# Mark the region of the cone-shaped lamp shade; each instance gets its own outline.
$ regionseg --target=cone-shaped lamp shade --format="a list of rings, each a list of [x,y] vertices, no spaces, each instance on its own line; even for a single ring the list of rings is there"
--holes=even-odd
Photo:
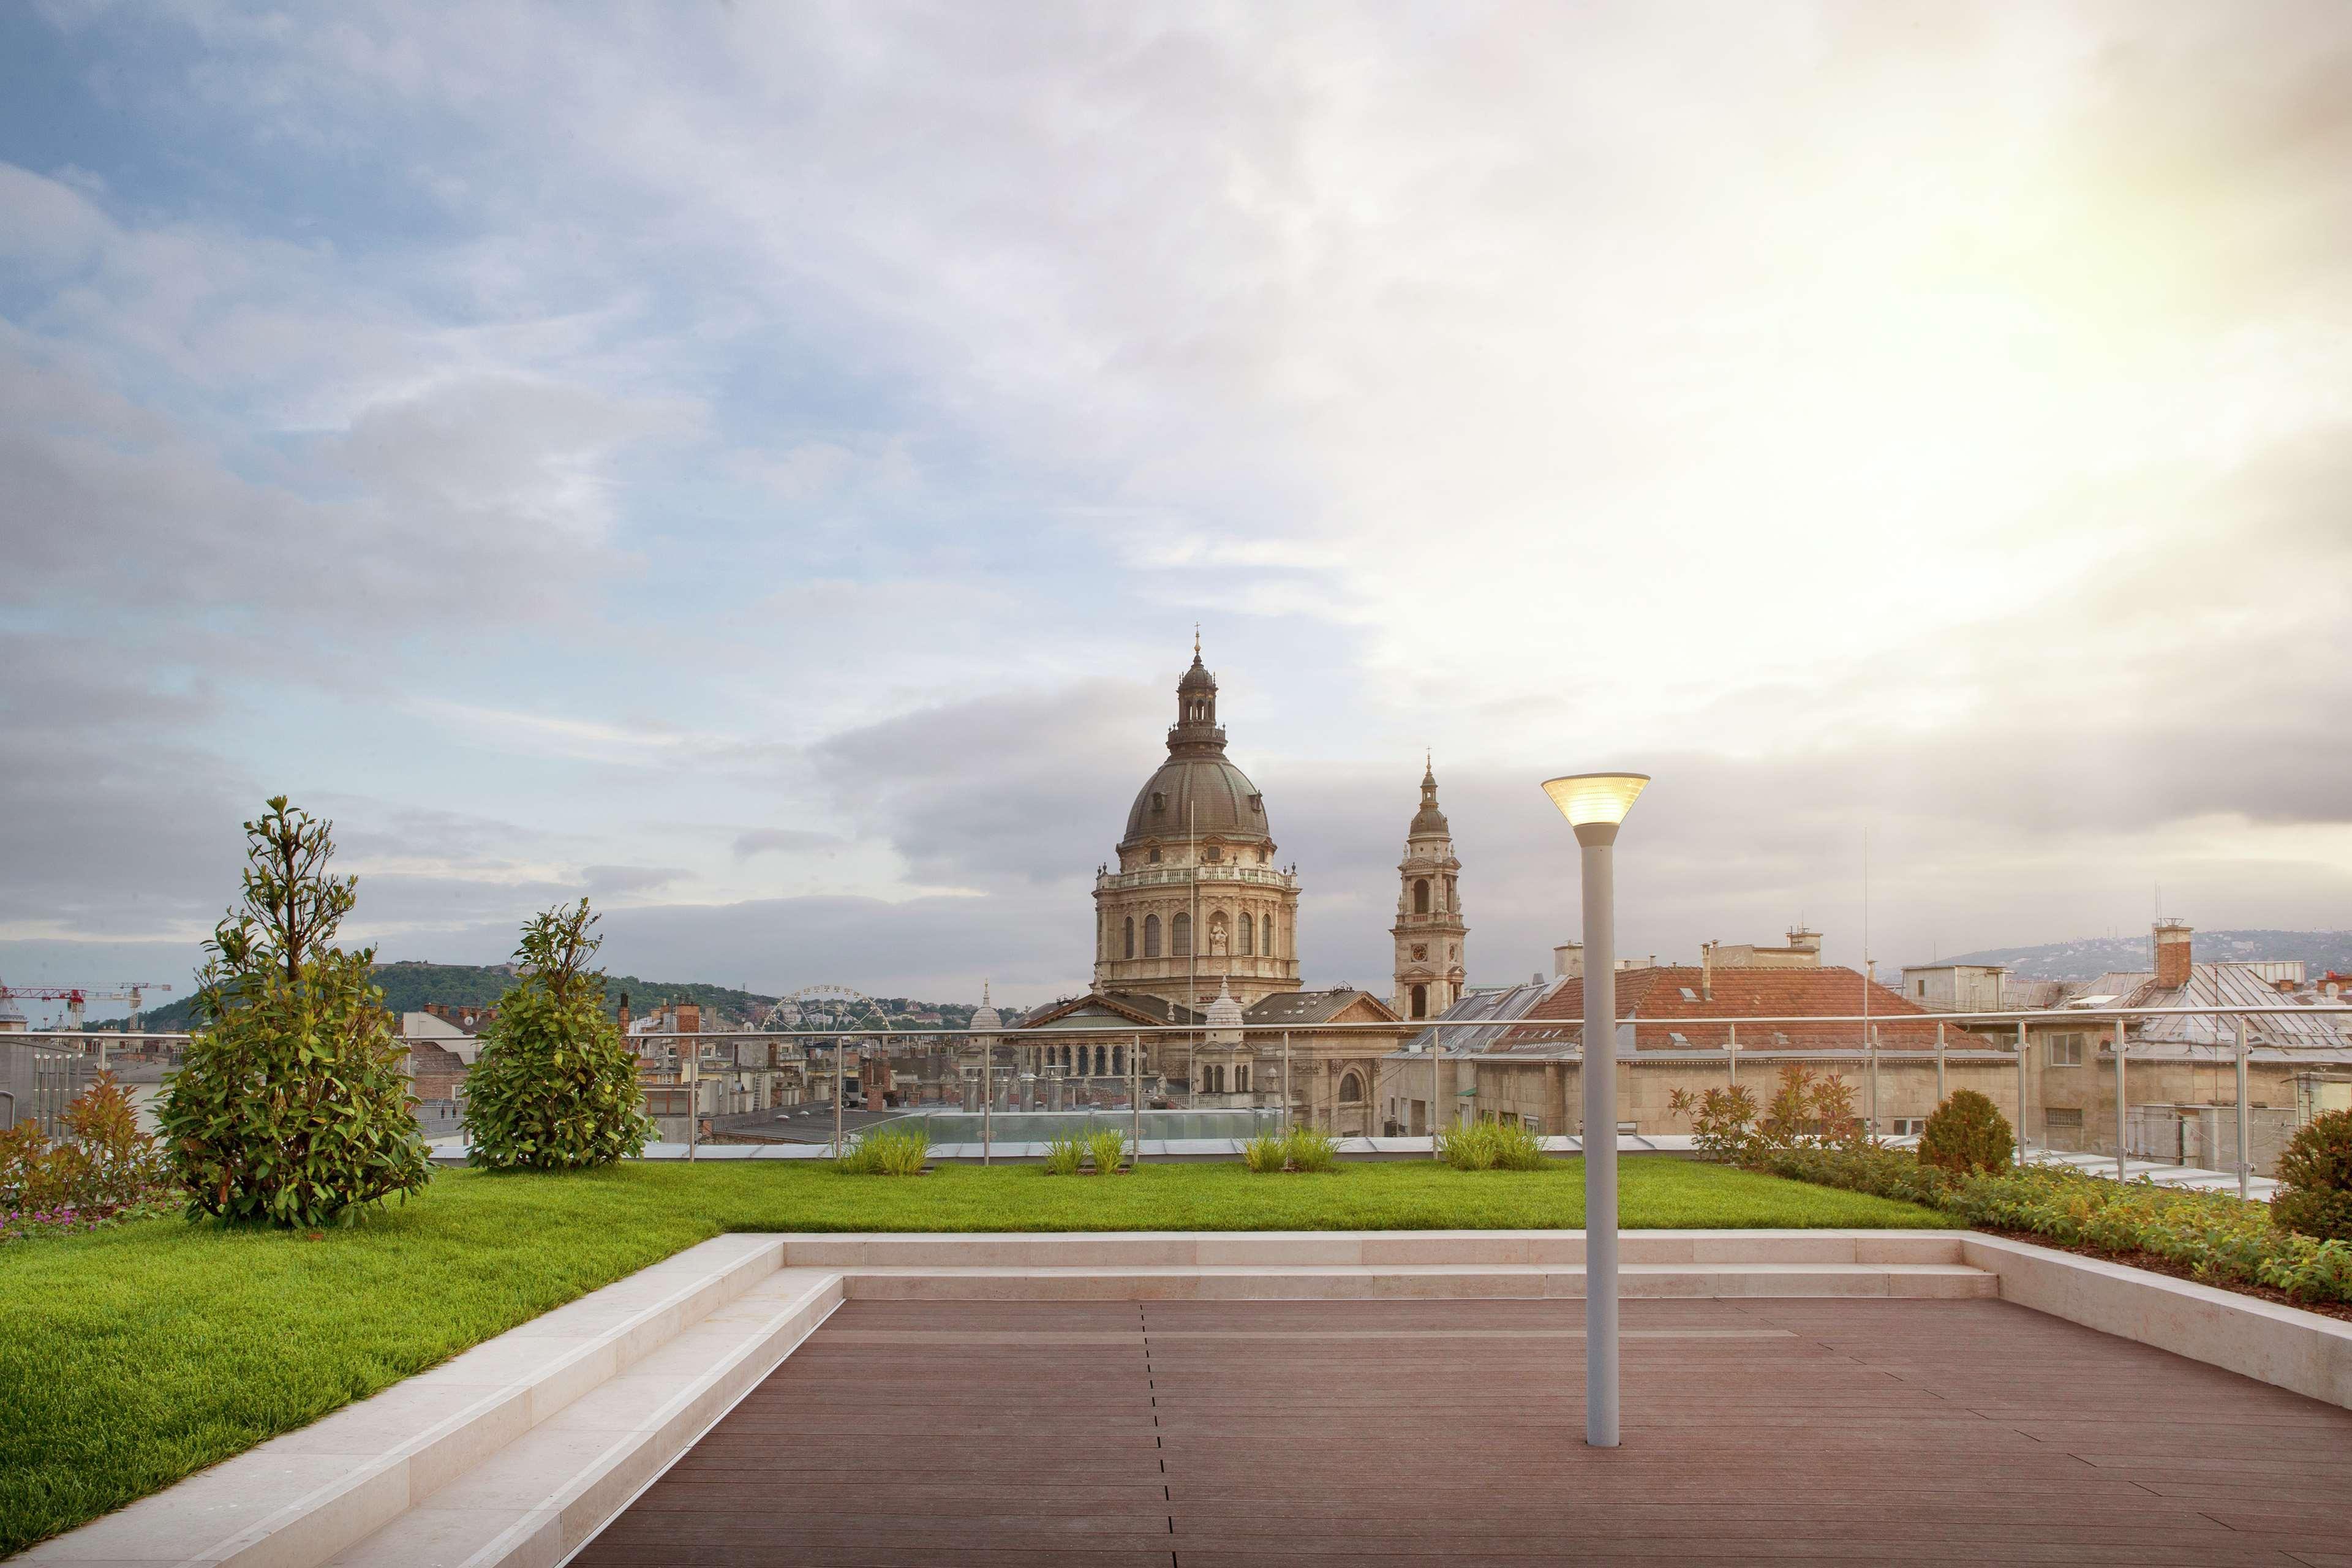
[[[1564,776],[1546,781],[1542,786],[1571,826],[1621,823],[1649,781],[1649,775],[1627,773],[1596,773]]]

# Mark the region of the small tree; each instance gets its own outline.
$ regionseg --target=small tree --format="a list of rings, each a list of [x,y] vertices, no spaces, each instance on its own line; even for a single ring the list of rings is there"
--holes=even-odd
[[[2352,1111],[2331,1111],[2317,1116],[2295,1133],[2280,1158],[2277,1174],[2283,1187],[2273,1197],[2271,1212],[2274,1226],[2316,1238],[2352,1241]]]
[[[2013,1131],[1990,1099],[1973,1089],[1957,1089],[1928,1119],[1916,1152],[1919,1162],[1961,1175],[2002,1170],[2009,1165],[2014,1147]]]
[[[484,1033],[484,1048],[467,1079],[464,1119],[474,1164],[494,1168],[567,1169],[603,1164],[640,1152],[655,1129],[644,1113],[637,1060],[604,1008],[604,974],[586,966],[602,942],[589,931],[597,920],[583,898],[575,908],[543,911],[526,926],[515,955],[523,968],[521,982],[500,999],[495,1019]]]
[[[1759,1136],[1755,1123],[1759,1110],[1753,1095],[1746,1087],[1733,1086],[1710,1088],[1696,1095],[1682,1088],[1669,1091],[1669,1110],[1691,1118],[1695,1148],[1706,1158],[1736,1163],[1745,1163],[1758,1152]]]
[[[394,1037],[373,979],[373,949],[343,952],[331,944],[335,931],[354,903],[356,878],[331,878],[331,824],[314,819],[279,796],[244,828],[248,841],[243,907],[216,926],[194,1001],[199,1024],[184,1066],[168,1085],[159,1113],[173,1173],[187,1193],[189,1212],[304,1226],[353,1218],[364,1205],[422,1188],[431,1176],[404,1071],[404,1048]]]

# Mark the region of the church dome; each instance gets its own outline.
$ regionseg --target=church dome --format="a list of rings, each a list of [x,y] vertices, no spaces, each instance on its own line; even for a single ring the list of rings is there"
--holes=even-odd
[[[1171,758],[1150,776],[1134,801],[1122,841],[1122,848],[1146,838],[1182,839],[1192,834],[1219,837],[1229,841],[1272,842],[1262,795],[1240,769],[1223,756]]]
[[[1193,835],[1270,845],[1272,841],[1263,795],[1246,775],[1224,755],[1225,731],[1215,721],[1217,689],[1213,674],[1202,665],[1197,645],[1193,661],[1178,684],[1178,722],[1168,731],[1169,756],[1143,785],[1132,805],[1120,847],[1124,850],[1145,839],[1182,839]]]

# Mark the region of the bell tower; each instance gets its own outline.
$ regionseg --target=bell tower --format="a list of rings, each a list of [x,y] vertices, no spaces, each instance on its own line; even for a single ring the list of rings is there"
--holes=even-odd
[[[1394,1010],[1407,1019],[1436,1016],[1460,998],[1464,984],[1465,926],[1458,890],[1459,860],[1455,858],[1448,821],[1438,806],[1433,767],[1425,763],[1419,808],[1411,822],[1400,869],[1401,887],[1395,927]]]

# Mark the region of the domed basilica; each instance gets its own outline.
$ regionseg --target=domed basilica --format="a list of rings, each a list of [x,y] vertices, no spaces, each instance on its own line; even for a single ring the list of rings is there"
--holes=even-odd
[[[1006,1037],[1019,1069],[1077,1087],[1140,1070],[1149,1100],[1202,1108],[1287,1105],[1292,1117],[1340,1132],[1371,1132],[1381,1123],[1372,1100],[1383,1058],[1415,1030],[1410,1020],[1437,1015],[1462,992],[1464,935],[1450,828],[1437,805],[1434,774],[1425,771],[1400,872],[1393,989],[1386,998],[1352,985],[1302,988],[1297,868],[1279,864],[1265,795],[1226,754],[1215,679],[1202,662],[1196,637],[1192,662],[1178,681],[1176,721],[1166,733],[1167,755],[1135,795],[1112,865],[1099,867],[1094,889],[1096,948],[1091,990],[1035,1011]],[[1187,1034],[1159,1036],[1122,1031],[1172,1024]]]
[[[1217,682],[1201,660],[1197,641],[1192,663],[1179,681],[1177,721],[1167,732],[1168,756],[1137,794],[1118,847],[1118,868],[1101,869],[1095,886],[1097,945],[1093,984],[1099,992],[1142,994],[1189,1007],[1207,1005],[1229,983],[1231,995],[1245,1006],[1275,992],[1297,991],[1300,984],[1296,923],[1299,888],[1295,870],[1278,868],[1264,795],[1225,752],[1225,731],[1217,721]]]

